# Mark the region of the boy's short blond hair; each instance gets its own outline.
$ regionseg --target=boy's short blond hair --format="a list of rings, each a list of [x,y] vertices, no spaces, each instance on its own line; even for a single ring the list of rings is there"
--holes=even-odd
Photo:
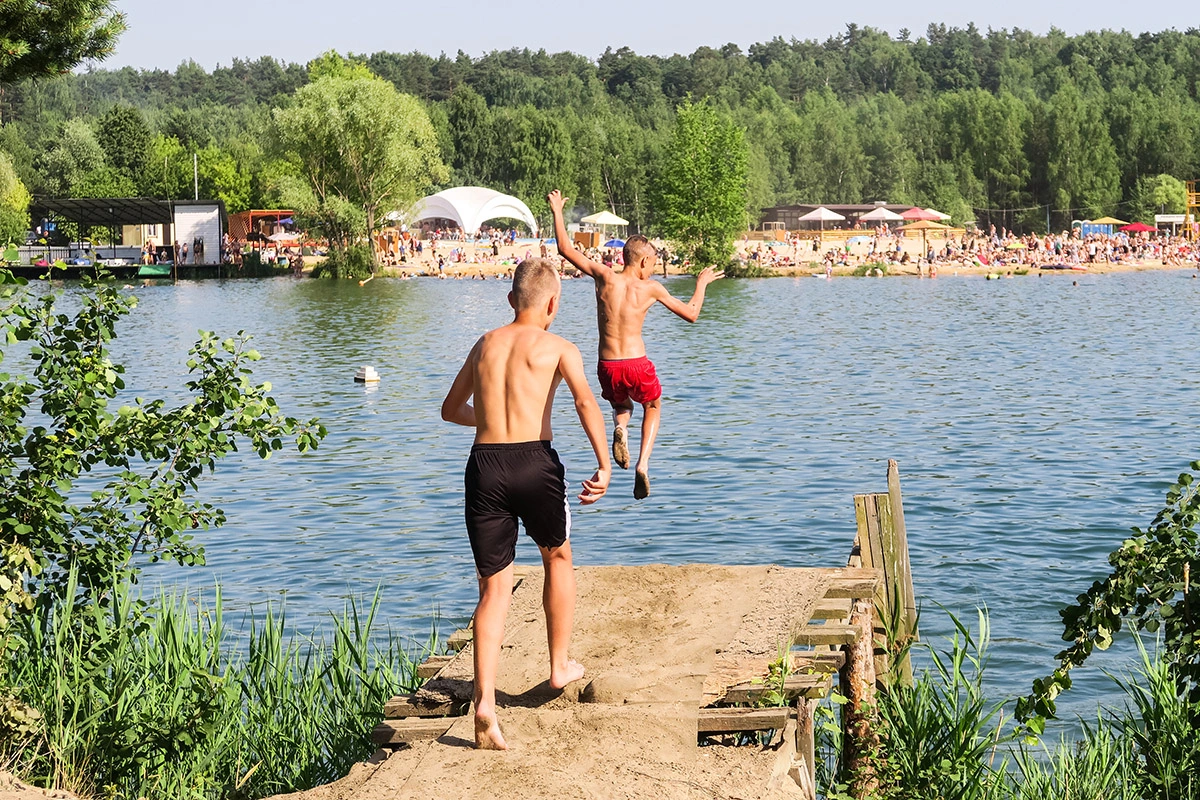
[[[657,255],[657,251],[645,236],[636,234],[627,238],[623,251],[624,263],[628,266],[638,262],[646,257]]]
[[[524,260],[517,266],[513,276],[512,295],[515,310],[520,311],[533,306],[559,291],[560,283],[558,272],[550,260],[538,257]]]

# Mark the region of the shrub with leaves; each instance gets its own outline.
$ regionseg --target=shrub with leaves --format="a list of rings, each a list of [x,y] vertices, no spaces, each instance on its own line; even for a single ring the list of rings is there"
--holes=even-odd
[[[0,637],[5,636],[13,615],[32,612],[35,604],[67,600],[78,605],[103,604],[113,583],[135,582],[141,560],[169,559],[183,565],[204,563],[204,551],[189,532],[221,525],[225,518],[220,509],[196,499],[197,481],[220,460],[246,443],[265,459],[291,439],[301,451],[315,447],[326,431],[314,419],[304,423],[283,414],[269,394],[270,384],[253,384],[249,364],[259,358],[243,334],[225,340],[203,331],[188,360],[190,400],[172,408],[164,401],[131,398],[114,410],[111,405],[124,388],[124,367],[111,361],[108,348],[119,320],[136,306],[136,298],[100,284],[84,294],[74,315],[62,312],[56,292],[38,297],[10,285],[0,315],[0,348],[21,344],[29,359],[24,368],[0,374]],[[77,587],[68,593],[68,573],[77,572]]]
[[[1045,720],[1056,715],[1055,697],[1071,686],[1070,670],[1083,664],[1094,650],[1106,650],[1122,628],[1160,634],[1162,643],[1162,656],[1178,685],[1181,701],[1188,705],[1193,722],[1200,720],[1200,610],[1190,585],[1192,574],[1200,569],[1200,539],[1195,528],[1200,520],[1200,487],[1191,473],[1182,473],[1166,493],[1166,504],[1147,529],[1133,528],[1134,535],[1109,555],[1110,574],[1076,597],[1076,603],[1060,611],[1064,625],[1063,639],[1072,644],[1056,656],[1061,663],[1050,676],[1034,681],[1033,692],[1018,702],[1017,715],[1036,734],[1044,730]],[[1193,471],[1200,470],[1200,460],[1189,464]]]

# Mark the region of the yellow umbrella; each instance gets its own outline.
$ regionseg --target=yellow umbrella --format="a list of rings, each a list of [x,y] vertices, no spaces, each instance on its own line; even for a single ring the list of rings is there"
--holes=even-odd
[[[1101,218],[1090,221],[1091,224],[1106,225],[1125,225],[1130,224],[1126,221],[1120,220],[1110,216],[1106,216]]]

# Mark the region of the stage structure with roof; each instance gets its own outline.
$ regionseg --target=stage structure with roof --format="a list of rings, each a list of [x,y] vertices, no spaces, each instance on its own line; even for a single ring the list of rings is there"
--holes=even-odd
[[[537,221],[527,205],[518,198],[484,187],[457,187],[442,191],[418,201],[405,217],[409,223],[417,223],[425,220],[444,219],[454,222],[463,232],[475,234],[486,221],[498,219],[517,219],[528,225],[535,237],[538,231]]]

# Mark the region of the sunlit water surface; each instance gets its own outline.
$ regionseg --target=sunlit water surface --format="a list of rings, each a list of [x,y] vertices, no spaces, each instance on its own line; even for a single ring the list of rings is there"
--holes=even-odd
[[[900,461],[914,574],[925,639],[935,641],[952,629],[943,607],[973,624],[977,607],[989,609],[992,631],[990,682],[999,697],[1027,692],[1031,679],[1048,672],[1061,642],[1057,610],[1105,572],[1105,557],[1135,525],[1149,524],[1174,476],[1200,454],[1200,434],[1193,422],[1200,362],[1199,283],[1188,271],[985,281],[977,278],[723,281],[711,286],[700,323],[690,326],[659,307],[647,319],[646,338],[665,388],[663,423],[653,464],[653,495],[642,503],[632,500],[632,474],[620,472],[600,505],[576,510],[572,534],[577,562],[585,565],[701,562],[829,567],[844,564],[854,531],[853,493],[884,490],[886,459]],[[468,348],[483,331],[509,321],[505,281],[378,280],[368,283],[280,279],[139,287],[140,307],[123,325],[114,354],[128,366],[130,391],[144,397],[181,398],[187,350],[198,329],[250,332],[264,357],[255,369],[290,415],[320,417],[330,435],[314,454],[280,453],[265,462],[241,453],[222,465],[202,489],[229,514],[225,528],[204,534],[208,568],[153,567],[150,582],[220,585],[231,607],[258,612],[267,601],[285,602],[289,617],[301,630],[322,626],[347,597],[383,592],[382,613],[393,631],[424,640],[435,617],[447,631],[470,616],[476,589],[462,518],[462,472],[472,432],[440,421],[439,405]],[[578,343],[590,368],[597,345],[592,283],[568,280],[554,331]],[[565,396],[556,409],[556,443],[574,484],[591,474],[592,455]],[[1120,703],[1120,696],[1099,669],[1087,669],[1060,705],[1068,714],[1094,718],[1096,702]],[[383,377],[376,389],[352,382],[360,364],[373,364]],[[537,549],[523,539],[518,560],[534,563]],[[1109,653],[1100,664],[1120,671],[1128,658]],[[669,281],[676,295],[690,295],[691,279]]]

